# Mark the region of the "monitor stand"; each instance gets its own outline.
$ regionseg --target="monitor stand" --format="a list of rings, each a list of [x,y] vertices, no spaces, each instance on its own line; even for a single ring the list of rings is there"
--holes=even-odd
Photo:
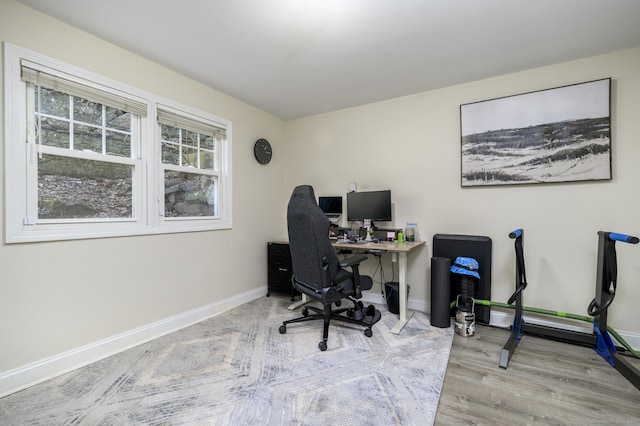
[[[373,221],[370,219],[365,219],[364,221],[364,225],[366,230],[366,234],[365,241],[372,241],[373,239],[373,232],[374,228]]]

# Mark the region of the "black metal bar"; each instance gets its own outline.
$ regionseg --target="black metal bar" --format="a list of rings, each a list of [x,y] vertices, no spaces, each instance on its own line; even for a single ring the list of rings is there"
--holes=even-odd
[[[530,334],[543,337],[547,337],[565,342],[577,344],[591,347],[596,345],[596,336],[593,334],[589,334],[582,332],[561,329],[543,325],[523,323],[523,330],[525,334]]]
[[[501,351],[499,366],[502,368],[506,369],[511,358],[512,357],[518,342],[517,336],[512,331],[512,333],[507,341]]]
[[[606,245],[609,233],[601,231],[599,231],[597,259],[596,281],[595,298],[596,307],[602,306],[608,295],[608,283],[606,283],[606,275],[605,271],[606,259]],[[603,333],[607,331],[607,309],[605,309],[599,314],[594,316],[594,321],[598,323],[598,326]]]
[[[508,303],[511,304],[515,301],[516,306],[512,328],[510,337],[502,348],[499,367],[506,369],[510,360],[513,355],[518,344],[522,336],[524,322],[523,317],[523,312],[522,293],[526,286],[526,276],[524,263],[523,244],[523,238],[524,230],[518,229],[508,234],[511,239],[515,238],[514,244],[516,256],[515,290]]]
[[[598,326],[602,333],[606,333],[607,327],[607,306],[604,304],[610,304],[615,294],[615,285],[617,270],[617,262],[615,248],[615,242],[618,241],[635,244],[639,241],[637,237],[616,233],[599,231],[597,266],[595,307],[605,307],[599,314],[594,316],[594,321]],[[608,358],[612,360],[614,368],[620,372],[623,376],[637,388],[640,389],[640,371],[623,358],[617,354],[615,347],[612,347],[606,354],[599,353],[605,360]],[[614,287],[612,295],[610,286]]]
[[[616,353],[613,354],[614,364],[614,368],[619,372],[630,382],[637,388],[640,390],[640,371],[632,365],[625,359],[621,356]]]

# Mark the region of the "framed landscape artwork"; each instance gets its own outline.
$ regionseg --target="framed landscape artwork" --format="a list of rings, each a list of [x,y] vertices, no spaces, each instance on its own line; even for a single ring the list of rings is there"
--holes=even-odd
[[[546,183],[611,179],[611,78],[599,80],[501,98],[461,105],[461,186],[466,187],[479,186]]]

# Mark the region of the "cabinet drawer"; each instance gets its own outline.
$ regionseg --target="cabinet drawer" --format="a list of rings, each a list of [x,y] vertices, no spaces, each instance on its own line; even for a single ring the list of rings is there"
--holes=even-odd
[[[290,280],[286,280],[288,281],[277,281],[270,283],[269,287],[269,291],[273,292],[274,291],[280,293],[288,294],[293,296],[298,294],[298,292],[295,292],[291,284]]]
[[[277,282],[288,283],[290,284],[290,279],[292,274],[292,270],[290,261],[282,260],[273,260],[269,266],[269,281],[275,283]]]
[[[288,244],[273,243],[269,243],[268,248],[268,254],[270,258],[274,256],[291,258],[289,246]]]

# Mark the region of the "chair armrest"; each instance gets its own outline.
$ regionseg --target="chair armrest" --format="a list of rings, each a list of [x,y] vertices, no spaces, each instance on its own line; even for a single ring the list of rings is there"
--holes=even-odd
[[[364,254],[360,254],[362,255],[358,255],[345,259],[340,262],[340,266],[344,268],[345,267],[351,267],[355,265],[358,265],[364,261],[368,259],[368,256]]]
[[[354,297],[359,300],[362,296],[360,282],[359,266],[363,261],[368,259],[368,255],[362,254],[361,255],[357,255],[344,260],[340,264],[341,267],[350,267],[352,270],[354,286]]]
[[[322,259],[322,288],[326,288],[330,286],[329,271],[329,267],[328,263],[327,258],[325,255]]]

